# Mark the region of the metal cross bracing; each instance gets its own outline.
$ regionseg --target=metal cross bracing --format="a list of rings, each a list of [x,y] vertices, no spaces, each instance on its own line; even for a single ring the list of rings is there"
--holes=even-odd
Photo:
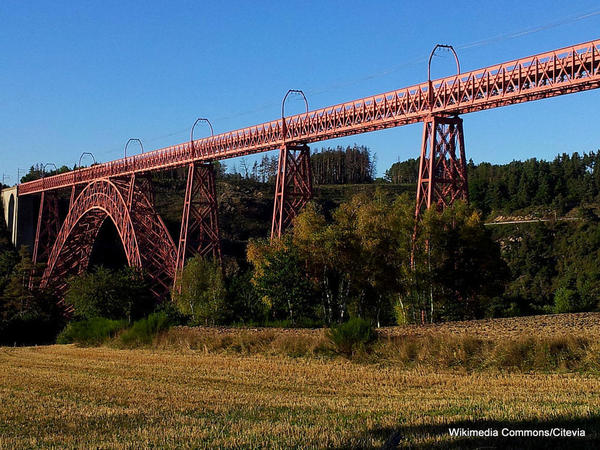
[[[197,254],[204,256],[210,255],[215,260],[221,261],[221,248],[219,234],[218,212],[214,168],[213,164],[191,163],[188,168],[186,188],[182,213],[181,227],[178,245],[175,272],[176,278],[183,269],[186,258]]]
[[[466,166],[462,119],[455,117],[432,116],[425,121],[420,159],[416,199],[415,215],[417,219],[422,211],[434,205],[441,209],[451,205],[458,199],[468,201],[467,171]]]
[[[464,73],[353,101],[319,109],[277,120],[165,148],[22,184],[18,188],[19,196],[79,184],[86,184],[96,179],[120,176],[184,166],[194,162],[218,160],[278,149],[284,144],[303,144],[409,124],[422,121],[432,114],[461,114],[592,89],[600,88],[600,39]],[[281,135],[285,123],[285,136]]]
[[[295,217],[312,196],[312,180],[310,162],[310,148],[306,145],[284,145],[280,150],[278,164],[271,234],[271,239],[281,237],[282,233],[291,223]]]
[[[59,211],[59,202],[57,192],[53,191],[41,192],[40,200],[32,258],[34,269],[29,281],[29,288],[33,288],[34,279],[38,271],[38,267],[47,263],[50,253],[61,227]]]

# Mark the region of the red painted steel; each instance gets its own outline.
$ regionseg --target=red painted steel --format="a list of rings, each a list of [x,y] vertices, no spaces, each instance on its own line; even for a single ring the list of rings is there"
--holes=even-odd
[[[294,218],[312,196],[312,181],[310,161],[310,151],[308,145],[284,145],[281,149],[279,154],[274,205],[271,234],[271,239],[281,237],[283,231],[290,225]]]
[[[176,254],[175,246],[160,218],[153,208],[150,196],[147,191],[147,183],[134,180],[116,180],[100,179],[91,183],[83,189],[74,202],[60,229],[39,287],[53,286],[60,296],[65,293],[67,276],[85,270],[88,266],[94,241],[103,222],[108,219],[114,223],[124,248],[128,264],[143,269],[155,282],[153,289],[155,296],[163,298],[170,288],[173,279]],[[130,208],[126,203],[126,194],[131,190],[133,194]]]
[[[177,249],[162,219],[154,208],[154,195],[152,183],[149,176],[141,175],[130,178],[128,183],[126,179],[114,179],[115,184],[120,185],[123,193],[127,192],[128,198],[127,203],[140,251],[142,269],[153,281],[151,288],[158,299],[165,299],[172,285],[175,273],[175,265],[177,253]]]
[[[22,184],[18,188],[18,194],[23,195],[61,188],[77,184],[86,184],[98,179],[184,166],[194,162],[224,159],[281,148],[286,143],[293,145],[314,142],[423,121],[432,114],[462,114],[592,89],[600,88],[600,39],[432,81],[386,93],[324,108],[278,120],[173,146]]]
[[[462,119],[455,117],[432,116],[424,122],[424,128],[417,189],[415,216],[418,220],[421,211],[435,205],[441,209],[451,205],[458,199],[468,201],[468,189]]]
[[[187,182],[182,213],[181,227],[178,245],[175,272],[176,277],[183,269],[186,257],[196,254],[203,256],[211,255],[216,260],[221,261],[221,249],[219,235],[218,209],[214,168],[213,164],[203,164],[191,163],[188,169]]]
[[[290,94],[301,96],[304,102],[306,113],[308,115],[308,101],[303,90],[289,89],[283,98],[281,107],[282,121],[281,138],[283,142],[279,152],[271,233],[271,239],[280,238],[283,232],[291,223],[300,210],[312,197],[312,179],[310,163],[310,151],[308,146],[304,144],[297,145],[286,143],[286,139],[288,123],[285,117],[285,104]]]
[[[58,197],[56,192],[49,191],[41,193],[37,220],[32,260],[34,268],[29,281],[29,288],[32,289],[34,282],[34,278],[38,275],[39,267],[47,262],[52,248],[60,229],[60,222]]]

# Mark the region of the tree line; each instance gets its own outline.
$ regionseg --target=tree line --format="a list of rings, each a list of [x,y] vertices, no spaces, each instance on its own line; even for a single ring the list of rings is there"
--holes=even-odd
[[[322,148],[312,153],[311,158],[311,167],[314,184],[348,184],[369,183],[374,180],[375,168],[375,158],[369,148],[354,144],[353,146],[341,147],[342,146]],[[278,163],[278,155],[263,154],[260,160],[255,160],[251,163],[245,158],[231,164],[229,172],[225,163],[215,162],[217,176],[223,179],[245,179],[265,183],[274,183],[277,175]],[[37,164],[30,167],[29,172],[20,179],[22,183],[73,170],[66,166],[62,166],[56,170],[44,171],[43,164]],[[157,181],[164,181],[184,178],[186,174],[186,169],[174,169],[154,175]]]
[[[543,207],[550,208],[561,214],[577,206],[587,203],[598,201],[600,193],[600,151],[580,154],[576,152],[571,155],[565,153],[558,155],[551,161],[540,160],[533,158],[522,161],[515,161],[505,164],[495,164],[484,162],[476,165],[471,159],[467,165],[470,202],[485,215],[495,212],[500,213],[508,213],[532,207]],[[384,179],[388,182],[400,184],[405,183],[416,183],[418,179],[419,158],[395,163],[387,170]]]
[[[348,184],[369,183],[374,180],[375,170],[375,158],[369,147],[356,145],[344,147],[339,146],[334,148],[328,147],[312,152],[311,157],[311,168],[314,185],[331,184]],[[274,183],[277,174],[278,164],[278,155],[270,155],[264,154],[259,161],[255,160],[251,165],[245,158],[232,165],[228,175],[235,177],[266,183]]]
[[[561,214],[577,206],[590,202],[597,201],[600,193],[600,151],[580,154],[576,152],[571,155],[564,153],[555,157],[553,161],[540,160],[533,158],[523,161],[515,161],[501,165],[483,163],[476,165],[471,162],[468,165],[469,187],[470,200],[486,214],[492,211],[509,212],[534,206],[549,207]]]
[[[364,146],[355,145],[353,146],[330,148],[323,148],[311,155],[311,165],[314,184],[318,185],[323,184],[350,184],[369,183],[374,180],[375,170],[375,158],[370,149]]]

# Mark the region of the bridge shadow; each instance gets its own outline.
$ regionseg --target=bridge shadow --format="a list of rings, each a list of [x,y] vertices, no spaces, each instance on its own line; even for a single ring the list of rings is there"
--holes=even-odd
[[[422,449],[567,449],[600,449],[600,414],[587,417],[577,417],[573,418],[561,417],[545,421],[505,421],[487,420],[450,422],[446,424],[420,425],[375,428],[365,433],[359,434],[348,440],[348,444],[339,448],[375,448],[392,449],[399,448]],[[502,437],[502,430],[551,430],[555,428],[569,430],[585,430],[585,437]],[[450,437],[449,428],[463,428],[469,430],[497,430],[499,437]],[[383,441],[384,445],[380,447],[369,446],[368,442],[373,440]]]

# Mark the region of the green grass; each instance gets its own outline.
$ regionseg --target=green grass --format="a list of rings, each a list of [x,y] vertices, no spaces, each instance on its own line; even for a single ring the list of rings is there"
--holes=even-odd
[[[134,322],[132,326],[121,333],[115,341],[116,344],[121,344],[127,347],[133,347],[146,346],[151,345],[159,332],[169,329],[169,318],[165,312],[159,312],[151,314],[147,317]]]

